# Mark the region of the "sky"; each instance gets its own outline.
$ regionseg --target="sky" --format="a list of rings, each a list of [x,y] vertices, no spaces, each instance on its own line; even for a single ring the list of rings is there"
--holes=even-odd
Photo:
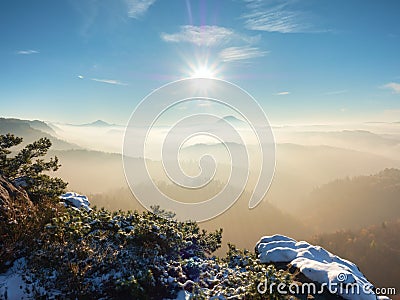
[[[169,82],[192,76],[200,71],[236,84],[247,91],[258,101],[273,124],[299,123],[330,123],[363,121],[400,121],[400,0],[342,0],[309,0],[305,1],[253,0],[82,0],[59,1],[49,0],[27,1],[0,1],[0,116],[71,123],[85,123],[101,119],[111,123],[126,124],[136,105],[152,91]]]

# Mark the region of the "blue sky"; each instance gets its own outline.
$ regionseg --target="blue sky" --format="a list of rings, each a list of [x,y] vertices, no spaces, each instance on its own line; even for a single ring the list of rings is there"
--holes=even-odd
[[[125,124],[136,104],[152,90],[171,81],[190,76],[196,69],[203,67],[213,70],[214,76],[233,82],[251,93],[261,104],[272,123],[311,123],[359,121],[400,121],[400,1],[309,0],[305,1],[233,0],[105,0],[57,1],[49,0],[27,1],[0,1],[0,94],[1,116],[75,123],[81,123],[102,119],[112,123]]]

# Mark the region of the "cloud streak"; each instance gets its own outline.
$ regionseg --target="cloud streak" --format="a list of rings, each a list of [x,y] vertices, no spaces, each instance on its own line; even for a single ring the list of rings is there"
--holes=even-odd
[[[344,94],[348,92],[348,90],[339,90],[335,91],[330,91],[323,94],[324,95],[330,96],[331,95],[337,95]]]
[[[386,84],[383,87],[383,88],[392,90],[392,93],[399,94],[400,94],[400,83],[391,82]]]
[[[311,25],[306,22],[306,13],[302,11],[289,8],[289,5],[294,1],[270,1],[248,0],[244,0],[249,11],[249,13],[245,14],[241,17],[245,19],[245,26],[247,29],[261,31],[287,33],[302,33],[316,31],[311,28]]]
[[[172,33],[162,33],[160,37],[166,42],[171,43],[188,43],[200,47],[216,48],[212,50],[221,62],[234,62],[243,61],[264,56],[269,52],[261,50],[253,45],[256,44],[260,41],[260,35],[256,35],[252,36],[240,33],[230,28],[211,25],[200,26],[188,25],[183,25],[178,32]]]
[[[21,55],[28,55],[41,53],[39,51],[35,50],[20,50],[16,52],[16,54]]]
[[[281,92],[276,93],[273,95],[280,96],[292,94],[288,91],[283,91]]]
[[[121,82],[117,80],[109,79],[102,79],[94,78],[90,78],[90,80],[98,82],[110,84],[115,85],[119,85],[124,86],[128,85],[128,84]]]
[[[175,33],[167,34],[169,33],[162,33],[161,36],[162,40],[169,42],[173,42],[177,43],[182,42],[190,43],[199,46],[205,46],[209,47],[214,46],[221,46],[234,41],[239,42],[254,43],[259,40],[259,36],[250,36],[242,35],[237,33],[233,30],[228,28],[217,26],[211,26],[207,25],[203,26],[184,25],[180,27],[180,31]]]
[[[154,4],[156,0],[126,0],[126,2],[128,6],[128,17],[137,19],[143,16],[147,11],[150,7],[150,6]]]
[[[267,51],[263,51],[256,47],[244,46],[240,47],[229,47],[224,49],[220,51],[218,56],[222,61],[227,62],[246,60],[250,59],[264,56],[268,53]]]

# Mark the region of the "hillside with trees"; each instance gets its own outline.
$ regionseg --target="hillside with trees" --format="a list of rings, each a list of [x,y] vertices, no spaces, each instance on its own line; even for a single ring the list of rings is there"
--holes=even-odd
[[[342,229],[358,229],[367,226],[397,219],[400,211],[400,169],[386,169],[376,174],[367,176],[358,176],[351,178],[338,179],[317,188],[307,197],[301,201],[301,205],[296,213],[302,215],[305,223],[311,227],[317,232],[332,232]]]
[[[400,219],[390,221],[385,221],[378,225],[369,226],[358,230],[344,230],[329,234],[321,234],[314,238],[313,242],[322,246],[328,250],[356,263],[369,279],[373,281],[379,287],[395,287],[397,291],[400,291],[400,286],[399,282],[400,274]]]

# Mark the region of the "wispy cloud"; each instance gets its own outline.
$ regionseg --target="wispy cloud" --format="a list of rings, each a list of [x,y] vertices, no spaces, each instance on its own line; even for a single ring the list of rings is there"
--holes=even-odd
[[[109,79],[105,79],[91,78],[90,80],[94,81],[99,82],[110,84],[117,85],[124,85],[124,86],[128,84],[121,82],[117,80]]]
[[[40,52],[36,50],[20,50],[15,53],[21,55],[26,55],[37,54]]]
[[[219,52],[219,56],[222,61],[227,62],[235,61],[246,60],[258,57],[262,57],[268,53],[267,51],[263,51],[256,47],[244,46],[240,47],[229,47],[224,49]]]
[[[258,36],[250,36],[242,35],[237,33],[233,30],[228,28],[217,26],[208,26],[210,25],[202,26],[185,25],[180,27],[180,31],[175,33],[167,34],[169,33],[162,33],[161,36],[162,39],[167,42],[185,42],[194,44],[198,46],[219,46],[235,41],[250,43],[254,43],[258,41],[260,37]]]
[[[390,83],[383,85],[382,88],[388,89],[392,90],[393,93],[400,94],[400,83],[390,82]]]
[[[242,16],[245,20],[245,27],[248,29],[262,31],[286,33],[290,33],[311,32],[315,31],[307,21],[307,13],[300,10],[294,9],[290,5],[296,1],[285,1],[279,0],[271,1],[249,0],[244,0],[249,11],[248,13]]]
[[[243,61],[263,56],[268,53],[254,46],[256,44],[260,41],[260,35],[254,35],[252,36],[240,33],[230,28],[208,25],[203,26],[183,25],[178,32],[172,33],[162,33],[161,37],[165,42],[176,43],[189,43],[197,46],[214,47],[213,51],[221,62],[228,62]]]
[[[279,92],[272,95],[279,96],[287,95],[291,94],[289,91],[281,91],[283,92]]]
[[[330,91],[323,94],[324,95],[328,95],[328,96],[332,95],[336,95],[343,94],[348,92],[348,90],[337,90],[335,91]]]
[[[84,76],[80,75],[76,76],[80,79],[84,79]]]
[[[128,6],[128,15],[129,17],[137,19],[143,16],[147,11],[150,7],[150,6],[154,4],[156,0],[126,0],[126,2]]]

